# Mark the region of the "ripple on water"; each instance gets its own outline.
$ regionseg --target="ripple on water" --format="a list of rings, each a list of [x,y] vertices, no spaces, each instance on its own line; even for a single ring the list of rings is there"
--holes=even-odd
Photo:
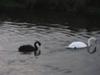
[[[64,47],[68,45],[70,42],[79,40],[82,41],[87,41],[88,37],[95,36],[96,36],[97,39],[99,39],[100,33],[100,31],[95,31],[89,32],[85,29],[82,30],[81,28],[79,29],[78,27],[77,31],[70,29],[70,26],[66,26],[59,24],[47,24],[43,25],[39,24],[23,23],[12,22],[4,21],[0,27],[0,43],[4,49],[0,50],[0,75],[33,75],[34,73],[38,73],[34,75],[64,75],[68,74],[75,75],[93,75],[94,73],[94,72],[99,74],[99,72],[94,69],[97,69],[98,71],[100,60],[99,62],[100,55],[100,51],[99,51],[93,55],[89,55],[86,51],[87,50],[80,50],[72,51],[65,48]],[[20,45],[26,44],[30,44],[34,45],[35,40],[37,40],[41,41],[42,44],[41,49],[42,53],[37,60],[34,56],[33,54],[27,55],[23,55],[18,52],[18,49]],[[85,70],[88,68],[88,71]],[[98,46],[99,48],[99,43]]]

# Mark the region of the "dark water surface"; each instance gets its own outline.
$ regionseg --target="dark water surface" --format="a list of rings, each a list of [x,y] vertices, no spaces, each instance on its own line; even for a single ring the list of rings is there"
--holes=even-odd
[[[99,75],[100,73],[100,53],[99,49],[100,43],[100,30],[98,28],[99,27],[82,27],[82,28],[77,26],[75,27],[67,25],[68,24],[66,21],[66,25],[60,24],[52,24],[48,23],[44,24],[38,24],[23,22],[4,21],[1,21],[0,24],[0,75]],[[86,42],[87,42],[88,38],[92,36],[95,36],[97,39],[98,40],[97,45],[97,52],[93,54],[89,54],[86,49],[78,50],[73,51],[65,48],[69,43],[73,41],[80,40]],[[20,54],[18,51],[17,52],[19,46],[25,44],[30,44],[34,45],[34,41],[35,41],[38,40],[42,43],[42,45],[41,49],[42,53],[37,60],[33,54],[25,55]],[[94,28],[95,30],[93,30]]]

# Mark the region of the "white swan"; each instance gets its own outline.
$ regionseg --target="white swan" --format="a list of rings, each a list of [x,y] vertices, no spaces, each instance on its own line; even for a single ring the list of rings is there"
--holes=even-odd
[[[79,41],[75,41],[69,44],[66,48],[73,49],[88,48],[88,52],[92,54],[92,53],[96,52],[96,43],[97,39],[94,37],[92,37],[88,39],[87,43],[86,43]],[[91,49],[92,49],[92,50],[91,51]]]

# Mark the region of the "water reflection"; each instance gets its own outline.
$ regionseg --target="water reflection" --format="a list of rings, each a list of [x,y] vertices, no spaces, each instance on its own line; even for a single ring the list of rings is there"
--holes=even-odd
[[[69,44],[70,42],[78,40],[84,41],[86,42],[89,37],[94,36],[98,39],[99,39],[100,35],[100,31],[94,31],[88,32],[87,28],[79,28],[66,25],[58,24],[37,24],[29,23],[23,22],[25,23],[14,22],[2,21],[0,27],[0,44],[3,48],[3,50],[0,50],[0,66],[4,66],[5,73],[4,73],[3,72],[1,67],[0,69],[0,73],[7,74],[6,73],[6,72],[10,71],[10,75],[16,74],[14,75],[21,74],[27,75],[23,72],[29,72],[29,75],[32,75],[34,71],[35,75],[65,75],[68,73],[72,75],[75,75],[75,73],[78,75],[82,75],[83,72],[86,75],[94,75],[90,72],[94,72],[94,71],[99,73],[99,71],[96,71],[100,68],[99,65],[100,61],[99,60],[100,54],[99,50],[97,54],[95,54],[92,56],[89,55],[86,50],[82,50],[76,51],[73,52],[64,48],[64,46]],[[37,39],[38,40],[42,43],[42,48],[41,46],[42,53],[38,59],[35,59],[33,54],[27,55],[22,55],[18,53],[18,47],[21,45],[26,44],[30,44],[34,45],[34,43]],[[88,72],[84,69],[87,69],[88,67]],[[13,68],[13,71],[9,70]],[[98,65],[97,67],[95,64],[95,63]],[[58,73],[59,69],[61,71]],[[23,68],[24,66],[24,70]],[[98,42],[99,44],[99,41]],[[48,66],[45,66],[46,65]]]

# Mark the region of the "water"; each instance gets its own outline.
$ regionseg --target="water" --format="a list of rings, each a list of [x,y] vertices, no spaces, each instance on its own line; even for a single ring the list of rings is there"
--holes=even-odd
[[[0,24],[0,64],[0,75],[99,75],[100,73],[100,59],[99,61],[100,55],[99,46],[100,40],[99,42],[100,32],[99,30],[88,32],[89,31],[85,28],[78,28],[77,30],[71,29],[73,28],[67,25],[55,24],[36,24],[23,22],[18,22],[2,21]],[[88,38],[92,36],[95,36],[97,39],[98,40],[97,45],[97,52],[93,54],[89,54],[86,49],[76,50],[70,50],[65,48],[69,43],[73,41],[80,40],[86,42],[87,42]],[[25,44],[30,44],[34,45],[35,40],[39,40],[42,44],[41,48],[42,54],[36,59],[33,54],[25,55],[19,53],[18,50],[19,46]]]

